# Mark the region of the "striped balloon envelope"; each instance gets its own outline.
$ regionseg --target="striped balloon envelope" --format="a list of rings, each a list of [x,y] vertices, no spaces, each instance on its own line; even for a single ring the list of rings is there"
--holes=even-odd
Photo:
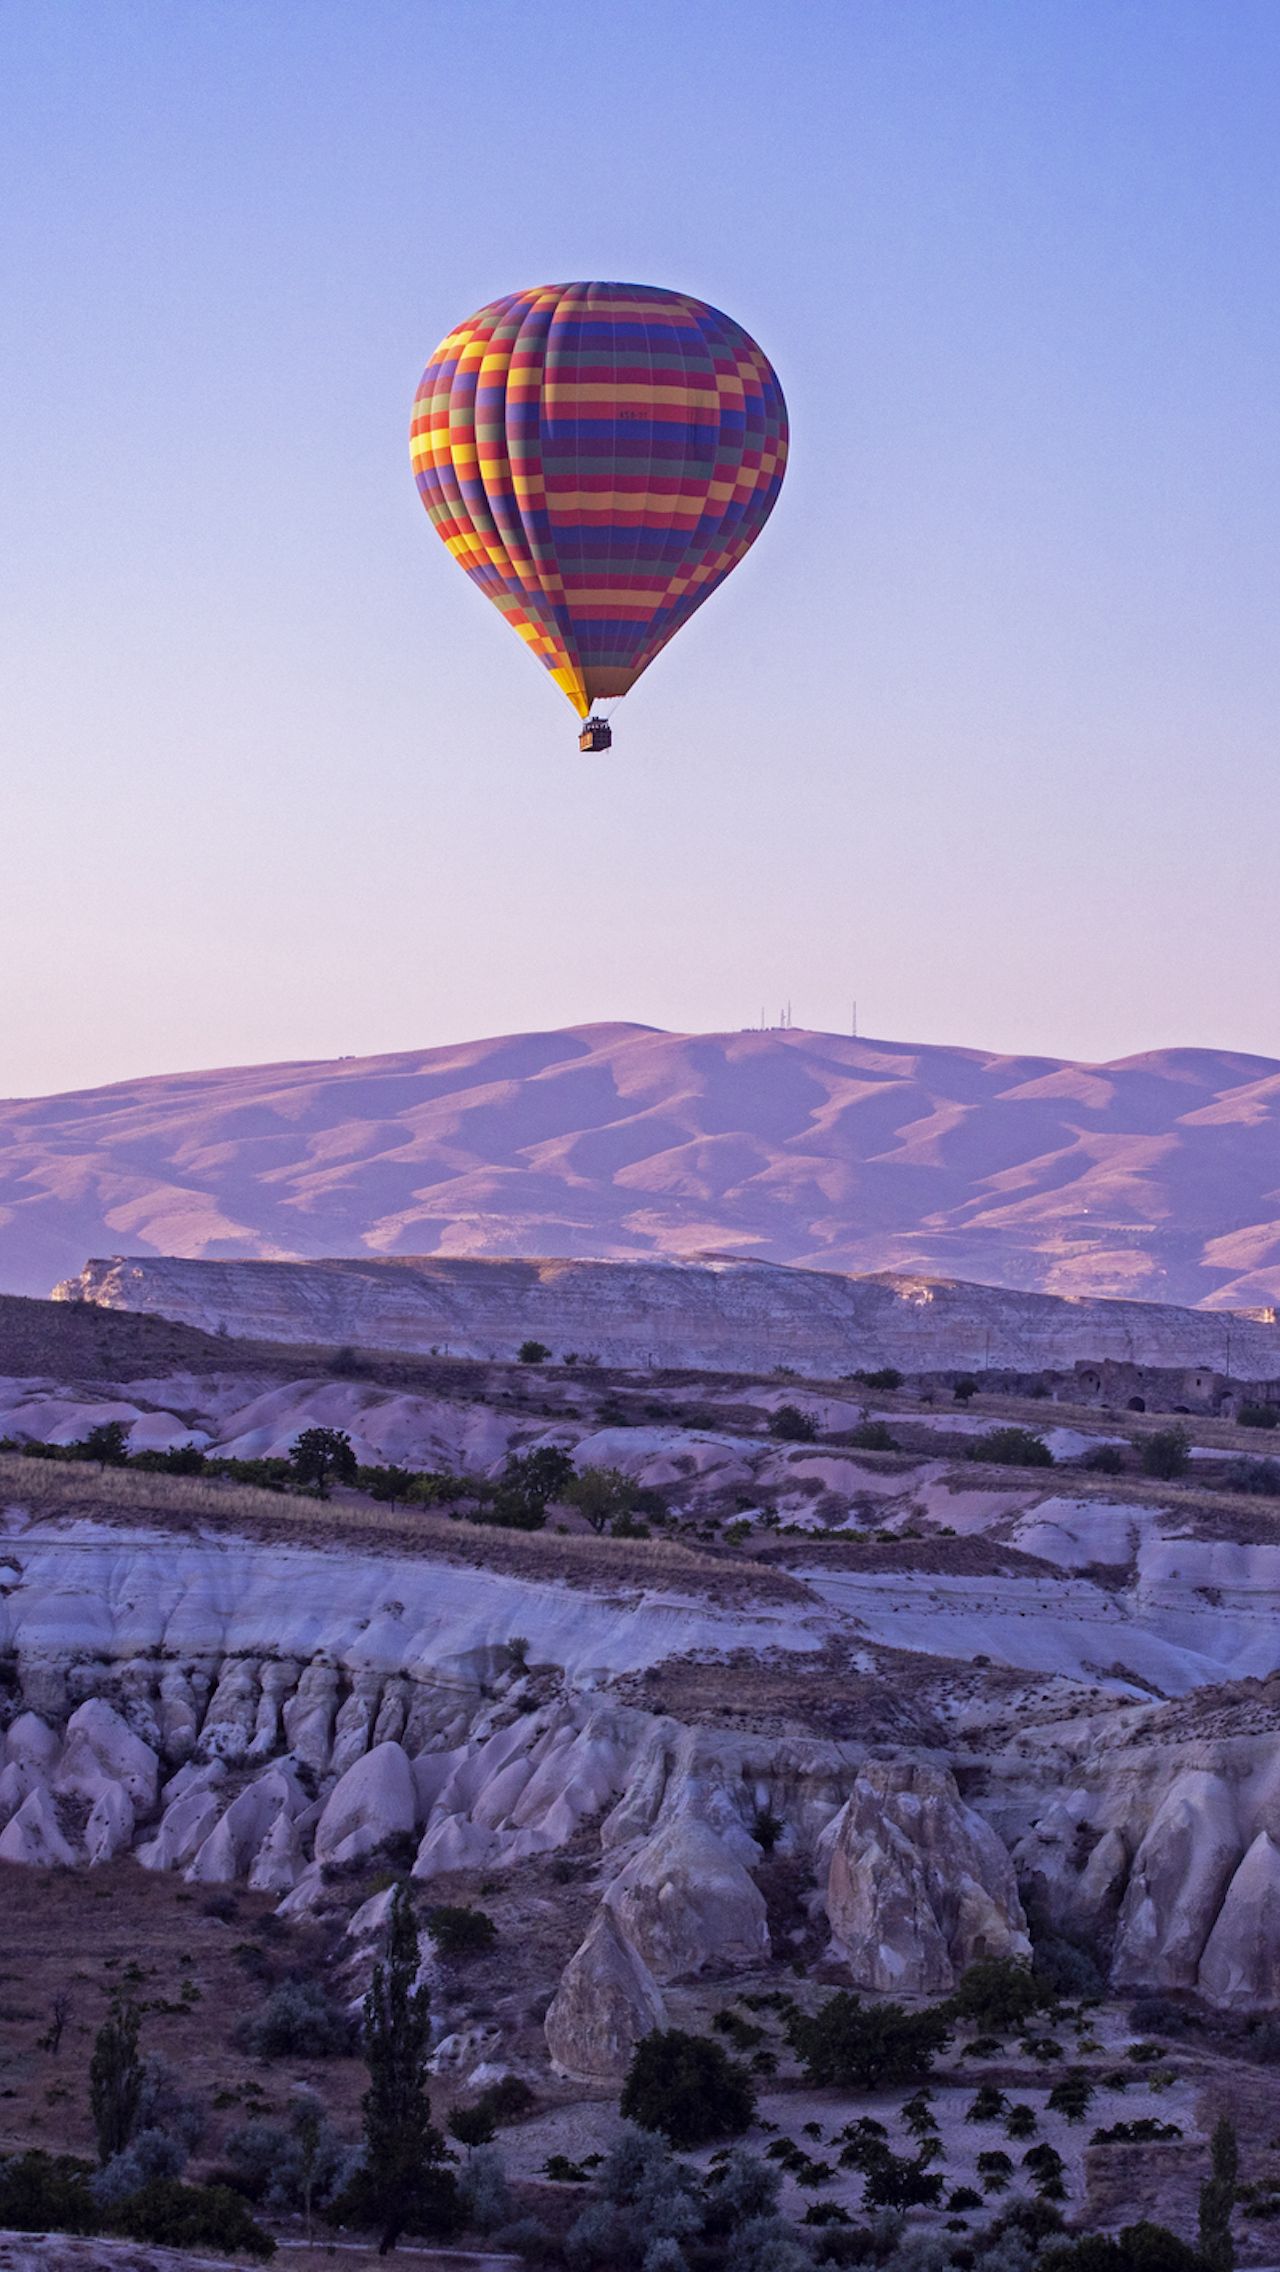
[[[522,290],[491,303],[453,330],[428,361],[415,401],[410,440],[414,474],[427,511],[449,551],[524,639],[584,719],[596,701],[626,694],[651,661],[742,558],[768,519],[779,493],[787,454],[787,415],[780,384],[767,358],[742,327],[690,295],[617,282],[580,282]]]

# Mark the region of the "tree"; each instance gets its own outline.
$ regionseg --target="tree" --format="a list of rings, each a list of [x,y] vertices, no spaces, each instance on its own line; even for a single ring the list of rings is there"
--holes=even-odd
[[[588,1465],[580,1469],[564,1483],[560,1495],[564,1502],[583,1515],[592,1530],[599,1534],[619,1517],[634,1510],[638,1494],[638,1487],[617,1468],[607,1468]]]
[[[539,1340],[530,1338],[521,1344],[517,1354],[519,1363],[530,1365],[542,1365],[553,1355],[550,1347]]]
[[[128,1433],[125,1423],[119,1420],[111,1420],[92,1426],[73,1448],[73,1454],[77,1459],[98,1462],[103,1465],[126,1465],[128,1458]]]
[[[886,2149],[869,2163],[864,2180],[863,2205],[867,2208],[905,2209],[914,2206],[935,2206],[942,2197],[944,2176],[927,2168],[928,2157],[921,2153],[914,2157],[896,2156]]]
[[[898,2002],[864,2005],[858,1995],[839,1990],[812,2018],[797,2011],[787,2019],[788,2036],[812,2083],[823,2086],[873,2089],[880,2085],[914,2082],[924,2077],[951,2035],[951,2019],[945,2010],[909,2012]]]
[[[479,1509],[476,1518],[480,1522],[534,1531],[543,1527],[548,1503],[565,1489],[575,1472],[571,1457],[558,1447],[543,1445],[524,1455],[510,1454],[490,1505]]]
[[[53,2057],[58,2058],[63,2034],[72,2009],[72,1998],[69,1989],[59,1988],[53,1995],[50,2005],[50,2022],[47,2030],[38,2040],[38,2048],[49,2051]]]
[[[991,1464],[1013,1466],[1046,1467],[1054,1465],[1054,1455],[1039,1435],[1023,1427],[1007,1426],[991,1430],[966,1447],[966,1458]]]
[[[1190,1460],[1190,1448],[1187,1430],[1175,1424],[1167,1429],[1157,1430],[1143,1439],[1139,1446],[1140,1464],[1144,1475],[1161,1480],[1174,1480],[1186,1475]]]
[[[750,2125],[754,2111],[754,2089],[745,2069],[712,2040],[674,2029],[651,2032],[636,2045],[620,2099],[622,2117],[647,2130],[661,2132],[675,2147],[692,2148],[722,2137],[738,2135]]]
[[[1211,2142],[1211,2176],[1201,2186],[1199,2198],[1199,2234],[1200,2252],[1210,2272],[1233,2272],[1235,2254],[1232,2233],[1232,2213],[1235,2205],[1239,2162],[1237,2133],[1229,2118],[1224,2116],[1216,2123]]]
[[[1007,1957],[980,1960],[967,1968],[951,1998],[949,2007],[956,2018],[969,2021],[985,2029],[998,2031],[1021,2026],[1043,2002],[1042,1988],[1028,1966]]]
[[[128,2146],[136,2125],[145,2072],[138,2053],[139,2007],[128,2001],[114,2003],[95,2040],[90,2063],[89,2085],[90,2107],[102,2166]]]
[[[771,1416],[768,1425],[770,1435],[781,1441],[809,1442],[815,1440],[817,1432],[816,1425],[812,1417],[793,1404],[784,1402]]]
[[[380,2223],[379,2254],[388,2254],[406,2228],[443,2236],[456,2227],[458,2213],[454,2180],[441,2165],[447,2153],[442,2135],[433,2127],[426,2081],[430,2041],[429,1995],[426,1986],[417,1984],[420,1959],[418,1932],[408,1889],[400,1883],[391,1900],[386,1958],[376,1965],[363,2009],[363,2049],[371,2080],[363,2101],[365,2161],[358,2189]]]
[[[407,1499],[418,1478],[417,1471],[393,1464],[387,1465],[362,1465],[357,1468],[355,1479],[358,1486],[377,1501],[394,1505]]]
[[[353,1483],[357,1478],[358,1465],[349,1435],[344,1431],[328,1427],[316,1426],[304,1430],[293,1443],[289,1456],[290,1467],[295,1481],[314,1485],[318,1498],[327,1499],[330,1481]]]
[[[978,1382],[971,1377],[963,1377],[955,1383],[953,1389],[953,1399],[966,1405],[978,1393]]]

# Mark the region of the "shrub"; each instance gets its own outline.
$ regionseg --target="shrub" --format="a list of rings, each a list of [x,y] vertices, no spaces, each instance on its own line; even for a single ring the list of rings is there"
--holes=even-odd
[[[247,2030],[248,2047],[258,2056],[269,2059],[289,2056],[316,2058],[343,2056],[353,2048],[355,2029],[349,2016],[330,2000],[318,1982],[286,1982],[274,1990],[262,2012]]]
[[[1228,1464],[1224,1471],[1224,1483],[1227,1488],[1248,1494],[1271,1497],[1280,1496],[1280,1462],[1270,1458],[1262,1459],[1245,1457]]]
[[[291,1447],[288,1459],[293,1479],[303,1485],[313,1485],[319,1499],[326,1499],[331,1482],[354,1483],[358,1472],[356,1454],[346,1431],[323,1426],[314,1426],[302,1431]]]
[[[1083,2119],[1094,2094],[1094,2085],[1087,2075],[1080,2071],[1074,2070],[1053,2086],[1048,2095],[1047,2104],[1050,2110],[1063,2114],[1068,2121],[1074,2123]]]
[[[996,1428],[973,1440],[966,1448],[966,1459],[1005,1466],[1049,1467],[1054,1465],[1054,1455],[1041,1437],[1026,1428],[1011,1425]]]
[[[651,2032],[636,2045],[621,2096],[620,2109],[625,2119],[663,2134],[675,2146],[688,2148],[740,2133],[748,2127],[754,2112],[754,2090],[747,2072],[715,2042],[675,2029]]]
[[[458,2177],[458,2197],[466,2223],[482,2235],[489,2235],[510,2223],[512,2211],[510,2190],[501,2156],[496,2149],[482,2143],[478,2150],[469,2155]]]
[[[496,1939],[496,1927],[492,1918],[483,1910],[469,1906],[437,1905],[427,1909],[425,1922],[440,1955],[447,1961],[460,1961],[486,1954]]]
[[[1124,1455],[1120,1447],[1112,1444],[1100,1444],[1091,1449],[1080,1462],[1081,1467],[1087,1471],[1112,1475],[1117,1475],[1123,1472],[1125,1465]]]
[[[863,2206],[869,2209],[879,2208],[904,2209],[915,2206],[936,2206],[941,2200],[944,2182],[941,2173],[929,2170],[924,2156],[902,2157],[885,2150],[872,2161],[865,2174],[863,2192]]]
[[[158,2128],[140,2129],[129,2145],[111,2158],[92,2180],[92,2192],[99,2210],[108,2216],[154,2181],[179,2178],[188,2161],[188,2151],[181,2141]]]
[[[864,2005],[856,1994],[839,1990],[812,2018],[797,2012],[787,2018],[787,2032],[792,2045],[804,2065],[810,2081],[821,2086],[875,2088],[879,2085],[913,2082],[924,2077],[952,2033],[947,2011],[910,2012],[895,2002]]]
[[[517,1353],[517,1361],[522,1364],[535,1366],[543,1364],[550,1359],[552,1352],[549,1346],[536,1339],[530,1338],[522,1342]]]
[[[1205,2272],[1199,2253],[1166,2228],[1144,2221],[1127,2227],[1114,2236],[1088,2235],[1072,2243],[1061,2242],[1047,2249],[1037,2259],[1036,2272]]]
[[[171,2248],[212,2248],[221,2251],[243,2252],[263,2260],[275,2253],[275,2241],[254,2219],[241,2196],[222,2186],[193,2186],[171,2179],[155,2179],[123,2204],[111,2219],[115,2229],[130,2239]]]
[[[902,1386],[904,1376],[897,1368],[890,1366],[859,1373],[853,1376],[867,1386],[878,1391],[894,1392]]]
[[[1174,1480],[1186,1475],[1190,1462],[1190,1446],[1187,1431],[1179,1425],[1157,1430],[1140,1441],[1138,1448],[1141,1468],[1144,1475],[1159,1480]]]
[[[982,1959],[967,1968],[950,2000],[950,2009],[954,2016],[988,2029],[1003,2031],[1022,2025],[1043,2000],[1040,1987],[1030,1969],[1011,1958]]]
[[[793,1404],[784,1402],[771,1416],[768,1423],[769,1435],[782,1441],[805,1442],[814,1441],[818,1432],[813,1418]]]
[[[710,2237],[720,2238],[732,2233],[748,2220],[773,2214],[777,2207],[782,2185],[781,2173],[762,2158],[740,2148],[730,2152],[718,2169],[712,2171],[709,2183],[705,2228]]]
[[[970,2186],[960,2186],[954,2190],[947,2200],[946,2207],[950,2213],[967,2213],[984,2207],[983,2196]]]
[[[77,1460],[97,1462],[103,1465],[125,1465],[128,1460],[128,1431],[125,1423],[119,1420],[110,1420],[92,1426],[83,1437],[68,1448],[69,1456]]]
[[[953,1389],[953,1399],[966,1405],[978,1392],[978,1384],[976,1380],[970,1377],[965,1377],[955,1383]]]
[[[639,1488],[618,1469],[586,1465],[566,1480],[559,1494],[564,1503],[576,1509],[598,1535],[621,1517],[633,1513]]]
[[[394,1504],[407,1501],[419,1480],[418,1472],[395,1464],[384,1465],[358,1466],[354,1480],[357,1487],[379,1502]]]
[[[1027,2103],[1018,2103],[1009,2108],[1005,2123],[1006,2135],[1015,2141],[1032,2137],[1037,2127],[1037,2119],[1034,2109]]]
[[[0,2162],[0,2229],[27,2232],[54,2230],[65,2233],[90,2233],[97,2229],[100,2217],[90,2186],[90,2164],[70,2156],[52,2156],[40,2150],[32,2150]]]
[[[571,1458],[558,1447],[542,1446],[524,1455],[510,1454],[490,1502],[478,1508],[475,1519],[483,1523],[526,1530],[540,1530],[545,1523],[547,1506],[568,1485],[575,1473]]]
[[[863,1420],[851,1431],[849,1439],[851,1446],[858,1449],[883,1452],[892,1452],[898,1450],[898,1445],[887,1423],[881,1420]]]
[[[1007,2101],[1004,2092],[992,2083],[983,2083],[979,2088],[965,2113],[965,2120],[969,2122],[991,2122],[999,2119],[1006,2111]]]
[[[1258,1401],[1250,1401],[1242,1404],[1237,1415],[1238,1424],[1247,1427],[1269,1430],[1280,1426],[1280,1406],[1270,1403]]]

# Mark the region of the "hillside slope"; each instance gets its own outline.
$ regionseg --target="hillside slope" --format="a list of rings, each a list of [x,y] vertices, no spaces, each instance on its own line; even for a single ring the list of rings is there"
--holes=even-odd
[[[1168,1050],[1101,1066],[791,1032],[682,1035],[608,1024],[385,1056],[162,1076],[59,1097],[0,1104],[0,1286],[42,1294],[95,1253],[281,1259],[364,1254],[647,1258],[718,1251],[835,1270],[922,1270],[1012,1287],[1224,1306],[1267,1304],[1280,1295],[1280,1063],[1227,1052]]]

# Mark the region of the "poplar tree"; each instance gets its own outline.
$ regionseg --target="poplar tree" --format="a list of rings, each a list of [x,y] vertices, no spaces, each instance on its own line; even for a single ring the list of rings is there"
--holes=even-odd
[[[392,1897],[386,1958],[376,1965],[363,2009],[363,2049],[371,2080],[363,2101],[365,2165],[360,2189],[380,2230],[379,2254],[390,2252],[405,2229],[436,2235],[449,2233],[459,2221],[453,2173],[441,2166],[448,2154],[443,2137],[432,2125],[426,2073],[430,2043],[429,1992],[419,1981],[419,1938],[408,1888],[401,1883]]]

